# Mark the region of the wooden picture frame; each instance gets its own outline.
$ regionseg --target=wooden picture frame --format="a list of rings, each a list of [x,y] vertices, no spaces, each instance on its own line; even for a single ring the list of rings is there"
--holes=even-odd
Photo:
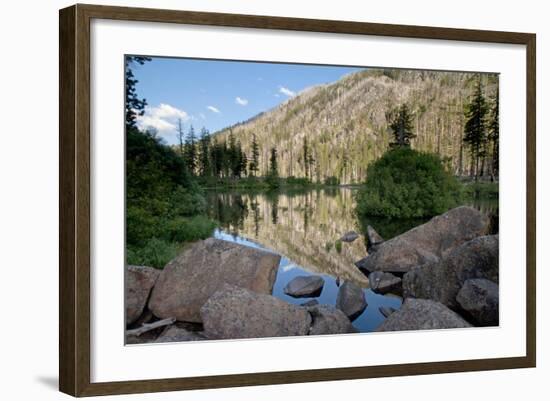
[[[60,105],[60,189],[59,214],[60,218],[59,355],[59,387],[62,392],[75,396],[87,396],[259,385],[353,379],[501,369],[536,367],[536,274],[535,270],[536,220],[536,76],[536,38],[534,34],[354,22],[165,10],[86,5],[79,4],[60,10],[60,68],[59,73]],[[526,84],[527,114],[526,125],[527,161],[526,272],[526,356],[518,357],[339,368],[214,376],[92,383],[90,379],[90,295],[90,96],[90,22],[93,18],[116,20],[189,24],[210,26],[251,28],[414,38],[524,45],[526,49]]]

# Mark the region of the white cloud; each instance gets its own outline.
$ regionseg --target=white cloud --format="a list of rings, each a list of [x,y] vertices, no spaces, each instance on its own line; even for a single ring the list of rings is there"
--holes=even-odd
[[[220,113],[220,110],[215,107],[210,105],[211,106],[207,106],[207,109],[215,113]]]
[[[185,111],[164,103],[162,103],[155,107],[148,106],[145,108],[145,112],[143,116],[137,116],[136,120],[139,128],[145,130],[149,128],[154,128],[161,135],[171,133],[176,130],[178,118],[184,121],[190,120],[190,116]]]
[[[235,98],[236,103],[240,105],[245,106],[248,104],[248,100],[240,97],[236,97],[236,100]]]
[[[296,95],[297,94],[293,91],[285,87],[281,86],[279,88],[279,92],[287,96],[292,97]]]

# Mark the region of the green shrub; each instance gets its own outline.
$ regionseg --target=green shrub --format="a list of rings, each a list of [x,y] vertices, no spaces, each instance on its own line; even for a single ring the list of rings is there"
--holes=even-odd
[[[339,180],[337,177],[333,176],[328,176],[330,177],[326,177],[324,181],[324,184],[330,186],[338,186],[339,184]]]
[[[440,214],[459,204],[462,198],[462,189],[460,183],[450,174],[446,171],[441,160],[437,155],[419,152],[406,147],[397,147],[387,152],[378,160],[369,166],[367,172],[367,181],[357,195],[357,214],[368,216],[378,216],[398,218],[408,218],[429,217]]]
[[[342,250],[342,242],[341,240],[337,240],[335,243],[335,248],[337,252],[338,253],[340,254]]]
[[[200,215],[189,218],[185,218],[181,217],[172,219],[166,223],[165,229],[164,231],[168,241],[171,241],[181,243],[191,241],[195,241],[201,239],[205,239],[211,236],[213,231],[216,227],[216,223],[206,217]]]
[[[127,263],[133,265],[142,265],[149,266],[161,269],[172,259],[177,256],[180,247],[177,243],[171,242],[156,238],[152,238],[147,241],[145,245],[141,247],[129,246],[127,248]]]

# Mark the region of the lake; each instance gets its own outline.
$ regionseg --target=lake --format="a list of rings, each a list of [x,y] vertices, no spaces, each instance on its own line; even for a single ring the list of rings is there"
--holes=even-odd
[[[294,304],[301,304],[311,299],[316,299],[322,304],[335,305],[339,285],[348,279],[363,288],[368,305],[364,312],[352,322],[360,332],[372,332],[385,318],[379,311],[380,306],[399,308],[402,302],[401,298],[394,295],[379,295],[369,289],[367,277],[356,268],[354,262],[366,256],[366,246],[364,233],[368,224],[372,225],[384,238],[388,239],[422,223],[428,219],[358,219],[354,212],[354,194],[356,189],[348,187],[328,187],[303,190],[287,190],[272,192],[244,191],[219,191],[211,190],[207,191],[208,215],[220,223],[220,228],[213,234],[217,238],[270,251],[282,255],[273,292],[273,296]],[[294,298],[285,294],[282,290],[290,280],[299,275],[320,275],[326,280],[321,295],[315,298]],[[485,200],[481,202],[472,202],[473,206],[487,213],[495,212],[498,207],[498,200]],[[362,235],[352,243],[343,242],[338,246],[337,241],[344,233],[353,230]]]

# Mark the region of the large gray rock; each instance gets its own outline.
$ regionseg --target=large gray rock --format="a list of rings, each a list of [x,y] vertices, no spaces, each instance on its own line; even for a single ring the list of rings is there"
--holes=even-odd
[[[363,289],[350,281],[345,281],[339,288],[339,289],[336,301],[336,307],[342,311],[349,318],[353,320],[359,316],[365,309],[367,305]]]
[[[379,312],[385,317],[387,318],[388,317],[393,313],[397,310],[396,309],[392,307],[380,306],[379,308]]]
[[[328,305],[316,305],[308,308],[313,320],[309,333],[311,335],[338,334],[353,333],[357,332],[346,315],[340,310]]]
[[[207,339],[200,333],[191,331],[184,328],[180,326],[176,323],[176,324],[166,327],[162,333],[156,338],[155,343],[175,342],[194,341],[199,341]]]
[[[391,292],[401,292],[401,284],[402,280],[394,275],[386,272],[377,271],[372,273],[368,277],[371,290],[377,293],[384,294]]]
[[[384,240],[376,231],[372,226],[368,225],[367,228],[367,250],[370,254],[371,253],[375,252],[378,248],[384,241]]]
[[[414,330],[437,329],[460,328],[472,327],[470,324],[457,314],[442,304],[431,300],[407,298],[404,302],[400,309],[390,314],[386,320],[375,330],[378,331],[393,331]]]
[[[486,216],[477,210],[471,207],[462,206],[435,217],[426,223],[412,229],[377,246],[376,252],[370,254],[363,264],[361,268],[365,272],[384,271],[398,273],[404,273],[417,266],[436,261],[445,256],[453,249],[467,241],[487,233],[489,222]]]
[[[348,231],[350,232],[346,232],[340,239],[340,241],[345,242],[352,242],[356,240],[359,236],[359,234],[354,231]]]
[[[498,235],[476,238],[456,248],[439,262],[427,264],[412,270],[403,277],[403,296],[436,300],[455,310],[459,308],[456,300],[456,296],[466,280],[477,278],[484,278],[498,283],[499,269],[499,258]]]
[[[319,276],[298,276],[293,279],[286,285],[284,289],[284,293],[293,297],[314,297],[319,296],[323,288],[324,284],[324,279]]]
[[[307,335],[312,321],[311,315],[306,308],[287,303],[270,295],[255,293],[249,290],[228,285],[224,285],[219,291],[215,292],[201,308],[201,314],[206,336],[210,339],[233,339]]]
[[[125,296],[126,324],[128,325],[136,321],[141,316],[150,294],[151,290],[157,281],[160,271],[151,267],[127,265],[125,275]]]
[[[155,315],[161,318],[175,317],[178,321],[201,322],[200,309],[210,296],[225,284],[229,284],[249,289],[258,293],[271,294],[280,259],[278,255],[261,250],[212,238],[194,244],[166,265],[159,278],[152,292],[149,307]]]
[[[469,279],[464,282],[464,284],[458,293],[456,299],[464,311],[480,326],[498,326],[499,322],[499,286],[494,282],[484,279]]]

